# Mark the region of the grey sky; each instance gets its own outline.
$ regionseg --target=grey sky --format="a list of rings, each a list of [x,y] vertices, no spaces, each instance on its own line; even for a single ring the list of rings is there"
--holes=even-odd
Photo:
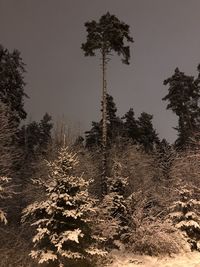
[[[131,47],[131,64],[126,67],[117,56],[113,57],[109,65],[108,78],[108,91],[114,98],[118,108],[118,112],[121,116],[132,106],[138,116],[143,110],[154,115],[154,124],[161,137],[165,137],[171,141],[175,139],[175,131],[171,128],[176,125],[176,117],[169,111],[165,111],[166,103],[160,100],[167,93],[167,88],[162,85],[164,79],[169,77],[177,66],[187,74],[197,75],[196,68],[200,60],[200,37],[199,26],[200,18],[199,14],[200,6],[200,0],[84,0],[0,0],[0,43],[9,49],[17,48],[21,52],[23,60],[27,65],[27,73],[25,79],[27,83],[26,91],[30,98],[26,103],[26,109],[33,120],[39,120],[47,110],[56,119],[63,115],[71,122],[80,123],[83,130],[89,129],[92,120],[98,120],[100,115],[101,75],[98,57],[90,58],[85,58],[80,48],[81,43],[85,41],[86,35],[84,24],[87,20],[98,19],[107,11],[115,15],[121,20],[130,25],[130,30],[135,42]]]

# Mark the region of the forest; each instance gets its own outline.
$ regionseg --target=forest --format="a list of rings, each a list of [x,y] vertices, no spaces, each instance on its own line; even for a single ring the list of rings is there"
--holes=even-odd
[[[200,64],[197,68],[197,77],[188,75],[176,68],[172,76],[162,81],[166,89],[164,98],[160,99],[167,110],[171,110],[177,117],[176,133],[177,137],[174,143],[170,143],[165,139],[161,139],[153,124],[153,115],[143,111],[137,118],[133,107],[127,107],[127,112],[122,116],[118,115],[114,97],[109,93],[107,67],[114,53],[125,65],[131,61],[129,44],[134,42],[128,25],[108,12],[97,21],[92,20],[85,23],[85,42],[81,46],[82,53],[87,57],[100,55],[101,61],[98,74],[102,76],[102,97],[99,102],[100,121],[91,121],[91,127],[81,137],[75,133],[71,136],[67,135],[68,130],[62,124],[58,127],[47,112],[39,121],[26,121],[28,114],[24,107],[27,98],[25,77],[26,66],[18,50],[9,51],[2,43],[0,47],[0,198],[0,267],[88,267],[119,266],[143,266],[141,261],[132,259],[125,265],[114,265],[116,256],[127,254],[154,257],[172,257],[200,252],[200,116]]]

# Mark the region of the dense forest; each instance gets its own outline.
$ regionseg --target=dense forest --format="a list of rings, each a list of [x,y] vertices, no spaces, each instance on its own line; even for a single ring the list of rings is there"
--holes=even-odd
[[[26,85],[25,76],[26,68],[18,50],[10,51],[1,44],[0,49],[0,200],[0,267],[34,267],[38,266],[67,267],[80,267],[109,266],[112,262],[111,251],[127,251],[135,254],[155,256],[177,254],[192,251],[200,251],[200,156],[199,152],[200,142],[200,64],[197,68],[198,73],[197,77],[188,75],[176,68],[173,75],[163,81],[166,89],[165,95],[161,100],[168,110],[172,111],[179,119],[176,127],[177,137],[172,145],[166,139],[161,140],[153,124],[153,115],[144,111],[136,118],[133,107],[127,107],[127,111],[122,117],[118,115],[114,97],[108,93],[106,71],[113,52],[122,58],[122,63],[129,64],[130,54],[128,43],[133,43],[129,26],[110,13],[106,13],[97,21],[91,21],[84,23],[87,33],[86,42],[82,44],[81,48],[85,56],[95,56],[97,52],[101,54],[102,97],[99,101],[99,110],[102,115],[101,120],[91,122],[91,128],[87,130],[83,136],[78,136],[74,133],[73,138],[69,138],[63,125],[57,128],[48,112],[38,121],[26,121],[27,113],[23,105],[28,97],[25,91]]]

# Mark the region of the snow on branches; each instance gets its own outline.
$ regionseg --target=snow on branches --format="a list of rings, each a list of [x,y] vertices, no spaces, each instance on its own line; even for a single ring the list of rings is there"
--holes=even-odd
[[[105,253],[102,250],[98,248],[98,236],[93,236],[92,227],[96,212],[95,201],[88,193],[88,187],[91,181],[87,181],[81,176],[78,177],[74,175],[74,170],[78,162],[76,155],[70,152],[67,148],[63,147],[59,152],[56,160],[49,162],[47,162],[49,173],[48,179],[44,181],[38,180],[37,182],[45,188],[45,200],[39,202],[37,201],[31,204],[23,210],[22,222],[30,219],[33,221],[31,225],[36,227],[36,233],[33,239],[34,249],[31,253],[31,257],[37,259],[38,263],[57,261],[61,266],[68,260],[74,260],[85,259],[91,255],[100,255]]]
[[[98,226],[100,231],[101,231],[106,240],[107,247],[122,247],[121,241],[123,241],[128,231],[130,217],[127,200],[125,196],[126,187],[128,184],[128,179],[122,176],[122,166],[120,162],[115,161],[112,167],[112,173],[111,177],[107,177],[108,187],[108,193],[101,202],[99,207],[101,211],[100,217],[101,221]]]
[[[173,222],[176,227],[185,233],[185,237],[187,241],[190,245],[192,250],[200,250],[200,202],[197,196],[199,195],[199,191],[197,187],[186,185],[182,185],[180,189],[178,189],[178,192],[179,200],[174,202],[173,204],[170,208],[171,212],[170,212],[169,216]]]

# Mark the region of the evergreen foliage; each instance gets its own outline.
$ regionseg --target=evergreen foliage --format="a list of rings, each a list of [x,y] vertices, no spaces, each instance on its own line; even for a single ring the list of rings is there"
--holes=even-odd
[[[174,202],[172,206],[171,207],[171,212],[169,215],[173,222],[176,227],[177,228],[184,232],[188,243],[190,244],[192,250],[200,250],[200,203],[198,195],[199,195],[199,190],[195,189],[195,187],[188,186],[184,185],[186,186],[181,186],[181,187],[178,191],[179,200]],[[196,193],[195,195],[195,191],[197,191]]]
[[[136,121],[135,116],[133,108],[130,108],[128,112],[126,113],[125,114],[122,118],[124,121],[123,125],[124,133],[124,137],[129,139],[133,141],[133,143],[137,143],[138,139],[139,130],[138,128],[137,119]]]
[[[165,183],[165,184],[169,186],[169,184],[171,181],[170,172],[171,174],[171,168],[174,161],[177,155],[176,151],[173,145],[170,145],[164,138],[160,143],[155,152],[155,163],[160,171],[160,172],[158,171],[160,181],[162,179],[163,179]]]
[[[106,118],[107,128],[107,141],[108,147],[112,147],[110,146],[115,143],[122,136],[123,130],[123,123],[121,119],[117,116],[117,108],[113,98],[111,95],[107,94],[107,114]],[[91,130],[86,132],[86,147],[89,148],[100,146],[101,146],[102,142],[102,120],[99,122],[92,122],[92,126]]]
[[[53,125],[51,120],[52,120],[50,115],[46,113],[43,117],[39,123],[33,121],[26,125],[22,126],[18,133],[19,139],[19,143],[20,147],[24,150],[24,154],[30,159],[42,154],[44,155],[47,150],[49,143],[50,145],[51,139],[51,132]]]
[[[130,219],[130,212],[128,207],[128,203],[126,197],[126,188],[128,184],[128,178],[122,176],[122,165],[118,162],[114,162],[112,169],[112,173],[111,176],[107,178],[108,184],[108,192],[100,205],[101,213],[103,220],[100,226],[107,241],[106,243],[108,247],[120,247],[120,242],[124,242],[129,229]]]
[[[24,91],[25,82],[24,81],[24,75],[25,71],[24,64],[20,56],[19,51],[15,50],[12,52],[10,52],[2,46],[0,44],[0,100],[9,107],[12,113],[13,119],[16,124],[19,125],[20,121],[26,118],[26,113],[24,109],[24,97],[28,97],[27,96]]]
[[[41,120],[39,124],[40,134],[39,142],[40,146],[41,153],[44,154],[47,150],[49,143],[50,145],[51,139],[51,132],[53,127],[52,118],[48,113],[45,113],[45,114]]]
[[[90,131],[86,131],[85,133],[86,145],[87,148],[92,148],[101,146],[102,134],[102,125],[101,127],[100,122],[94,122],[93,120],[92,125],[92,127]]]
[[[11,112],[9,108],[4,104],[0,101],[0,149],[1,153],[0,160],[0,175],[10,177],[14,175],[15,170],[15,166],[17,162],[19,159],[19,155],[14,142],[14,136],[16,135],[17,129],[15,123],[13,123]]]
[[[134,114],[133,108],[130,108],[128,112],[121,118],[117,114],[117,108],[112,96],[107,93],[107,135],[108,133],[107,140],[108,148],[111,148],[115,144],[123,143],[125,144],[130,141],[133,144],[139,144],[143,147],[146,152],[150,152],[153,151],[154,147],[159,145],[160,141],[157,133],[153,126],[152,122],[153,116],[147,113],[143,112],[138,119],[135,119]],[[102,120],[99,122],[92,122],[92,126],[91,130],[86,132],[86,148],[92,148],[101,146],[102,142]]]
[[[18,206],[18,202],[15,196],[11,199],[14,192],[14,186],[19,185],[22,180],[21,180],[19,167],[22,155],[19,150],[16,144],[16,138],[15,140],[17,130],[16,125],[17,124],[13,122],[13,118],[10,110],[5,104],[0,101],[0,153],[1,151],[0,158],[0,195],[1,205],[10,213],[7,217],[10,222],[10,215],[15,216],[18,211],[19,213]],[[4,214],[1,209],[1,218],[6,222],[5,216],[2,215]],[[11,178],[12,176],[12,185],[11,182]]]
[[[129,46],[124,45],[124,41],[133,42],[132,38],[129,34],[129,25],[122,22],[115,16],[108,12],[100,18],[98,23],[94,20],[84,23],[87,31],[87,39],[85,43],[83,43],[81,47],[84,52],[85,56],[95,56],[96,50],[100,51],[102,63],[102,112],[102,177],[102,197],[107,193],[107,185],[106,181],[107,171],[107,146],[108,142],[107,115],[107,91],[106,68],[107,64],[112,51],[117,53],[118,56],[122,56],[122,63],[129,64],[130,55],[130,51]]]
[[[100,18],[99,23],[93,20],[85,23],[85,25],[87,32],[87,39],[86,43],[82,44],[82,48],[86,56],[95,56],[95,50],[100,50],[100,52],[106,54],[104,55],[109,55],[111,51],[113,51],[122,56],[122,63],[129,64],[130,55],[130,51],[129,47],[124,45],[124,38],[129,42],[133,42],[133,38],[129,36],[129,26],[123,22],[122,22],[114,15],[112,15],[108,12]]]
[[[95,255],[103,254],[104,252],[95,247],[99,237],[92,234],[92,216],[95,216],[95,210],[94,206],[95,202],[89,195],[88,190],[89,181],[85,181],[82,176],[78,177],[73,175],[74,169],[78,163],[76,155],[69,152],[67,148],[63,148],[59,151],[57,159],[51,162],[47,162],[49,169],[49,176],[47,182],[38,181],[45,188],[45,198],[42,202],[37,201],[27,207],[23,212],[23,221],[29,218],[33,221],[32,226],[36,226],[36,233],[33,239],[34,249],[31,253],[32,258],[35,258],[40,264],[44,262],[49,263],[55,262],[61,264],[58,266],[65,266],[67,261],[72,263],[82,259],[89,258]]]
[[[154,146],[158,145],[159,144],[159,140],[158,135],[155,130],[152,123],[153,116],[143,111],[137,121],[138,127],[139,136],[138,139],[139,144],[141,144],[144,148],[146,152],[149,152],[153,150]]]
[[[108,138],[108,143],[109,147],[114,143],[121,137],[123,128],[123,123],[121,119],[117,116],[117,108],[113,98],[111,95],[107,94],[107,120]]]
[[[178,117],[178,126],[176,129],[178,132],[178,137],[176,143],[177,147],[185,147],[188,143],[190,139],[193,135],[195,133],[199,130],[200,122],[200,111],[199,104],[200,92],[198,84],[198,79],[195,81],[193,76],[187,76],[176,67],[174,74],[169,78],[164,81],[164,85],[169,85],[168,94],[161,100],[168,101],[167,109],[171,109]]]

